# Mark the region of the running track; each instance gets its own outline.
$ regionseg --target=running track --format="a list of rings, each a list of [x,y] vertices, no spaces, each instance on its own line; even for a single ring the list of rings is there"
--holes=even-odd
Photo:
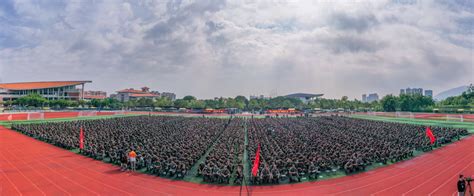
[[[207,195],[239,195],[239,187],[207,185],[165,179],[143,174],[118,172],[118,167],[88,158],[31,138],[0,126],[0,195]],[[454,195],[456,190],[456,182],[459,173],[474,175],[474,135],[448,146],[425,154],[416,158],[396,164],[356,175],[334,179],[300,184],[273,186],[259,186],[250,188],[250,195],[392,195]]]

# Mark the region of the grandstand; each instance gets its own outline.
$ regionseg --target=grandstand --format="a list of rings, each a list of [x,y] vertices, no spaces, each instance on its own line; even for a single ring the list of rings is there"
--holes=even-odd
[[[93,81],[42,81],[40,82],[29,82],[7,83],[0,83],[0,98],[2,98],[2,101],[14,100],[27,95],[32,94],[37,94],[47,99],[53,100],[56,99],[61,99],[76,100],[83,99],[84,86],[86,83],[90,83]],[[79,88],[76,86],[82,86]]]

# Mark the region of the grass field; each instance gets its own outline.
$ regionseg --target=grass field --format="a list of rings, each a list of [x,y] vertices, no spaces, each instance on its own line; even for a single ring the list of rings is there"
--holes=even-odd
[[[0,126],[3,126],[9,128],[11,127],[11,124],[31,124],[36,123],[55,122],[64,122],[68,121],[85,120],[105,119],[110,118],[114,118],[128,116],[134,116],[129,114],[128,114],[126,115],[120,115],[100,116],[80,117],[60,118],[43,119],[39,120],[27,120],[7,121],[0,121]]]
[[[458,128],[462,128],[467,129],[470,133],[474,133],[474,123],[470,122],[449,121],[441,120],[433,120],[417,119],[405,118],[401,118],[383,117],[379,116],[357,115],[352,115],[351,117],[355,118],[373,120],[383,121],[388,122],[403,123],[420,125],[431,126],[449,127]]]

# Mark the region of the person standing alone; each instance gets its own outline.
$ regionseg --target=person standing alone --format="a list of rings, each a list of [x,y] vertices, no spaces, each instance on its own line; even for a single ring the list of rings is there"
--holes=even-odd
[[[129,157],[131,169],[132,171],[136,171],[136,156],[137,156],[136,152],[132,149],[129,153]]]
[[[465,180],[462,174],[461,176],[460,174],[459,179],[457,183],[458,195],[459,196],[463,196],[465,195],[466,185]]]

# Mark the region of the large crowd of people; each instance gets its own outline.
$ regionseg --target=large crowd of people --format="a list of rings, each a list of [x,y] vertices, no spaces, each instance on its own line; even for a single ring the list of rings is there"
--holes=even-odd
[[[133,160],[133,169],[144,170],[151,174],[178,179],[191,175],[202,179],[205,183],[240,184],[245,176],[250,176],[253,184],[262,184],[296,182],[306,178],[311,180],[316,179],[324,172],[344,171],[348,174],[365,170],[369,166],[375,163],[387,164],[403,160],[413,156],[415,150],[428,150],[433,147],[425,134],[425,126],[356,119],[345,117],[331,116],[312,118],[279,118],[253,119],[232,118],[228,119],[175,117],[165,116],[135,116],[94,120],[83,120],[64,122],[13,125],[12,128],[22,133],[67,149],[79,149],[79,131],[82,127],[84,134],[84,149],[80,152],[95,159],[108,161],[121,165],[123,170],[129,169]],[[468,134],[467,130],[450,128],[432,127],[433,132],[437,139],[435,146],[450,142]],[[252,168],[258,144],[261,148],[258,175],[254,177],[243,168]],[[195,172],[189,172],[194,168]]]
[[[199,164],[198,175],[203,177],[204,182],[228,184],[235,170],[235,181],[241,180],[243,177],[243,164],[242,162],[243,158],[245,134],[243,130],[244,123],[243,119],[235,118],[229,124],[222,134],[217,140],[208,156],[206,157],[204,162]]]
[[[132,150],[136,152],[137,170],[146,169],[151,173],[162,176],[180,178],[184,177],[189,170],[206,151],[210,145],[222,132],[229,119],[202,118],[139,116],[137,117],[132,117],[66,122],[33,124],[15,125],[12,128],[26,134],[67,149],[79,148],[79,130],[83,127],[85,138],[85,147],[82,154],[101,160],[108,158],[111,162],[119,164],[127,161],[127,157]]]
[[[261,144],[260,163],[258,173],[252,180],[255,184],[276,183],[284,181],[299,181],[303,178],[315,179],[323,172],[343,171],[347,174],[365,170],[367,166],[376,163],[386,164],[389,162],[393,163],[412,157],[415,150],[424,151],[432,147],[429,140],[425,134],[425,126],[356,119],[345,117],[332,116],[328,117],[304,118],[250,119],[248,151],[253,163],[257,146]],[[434,146],[444,144],[468,134],[467,130],[461,129],[432,127],[434,134],[438,139]]]

